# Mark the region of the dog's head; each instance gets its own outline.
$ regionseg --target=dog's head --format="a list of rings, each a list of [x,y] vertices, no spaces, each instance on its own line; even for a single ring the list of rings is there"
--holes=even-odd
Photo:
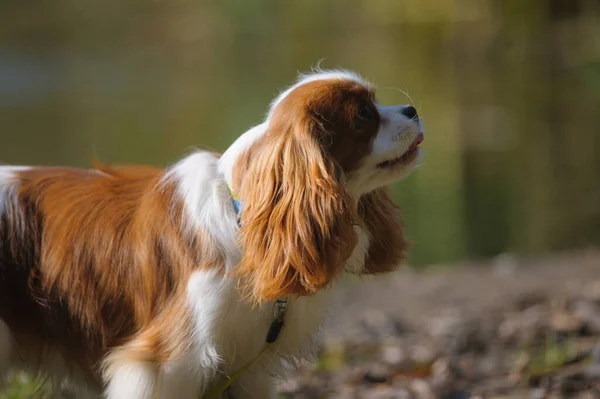
[[[343,71],[333,71],[305,76],[297,83],[277,97],[271,106],[265,122],[246,133],[224,154],[224,161],[231,166],[228,178],[235,192],[244,203],[241,232],[244,256],[237,270],[250,282],[252,295],[256,300],[269,299],[292,293],[303,295],[313,293],[325,286],[341,271],[357,244],[357,225],[367,229],[372,246],[377,233],[401,239],[400,223],[394,206],[381,188],[406,176],[418,164],[421,153],[418,146],[424,138],[415,108],[411,106],[382,106],[377,103],[373,87],[355,74]],[[371,267],[367,261],[359,273],[378,272],[391,266]],[[403,247],[403,241],[395,244]]]

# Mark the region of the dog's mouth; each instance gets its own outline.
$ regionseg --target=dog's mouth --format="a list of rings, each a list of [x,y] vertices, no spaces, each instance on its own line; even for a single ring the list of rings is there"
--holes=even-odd
[[[408,150],[402,155],[396,158],[382,162],[376,165],[379,168],[386,168],[393,167],[399,165],[405,165],[411,162],[417,157],[419,149],[418,148],[419,144],[424,141],[424,137],[423,133],[419,133],[416,138],[412,143]]]

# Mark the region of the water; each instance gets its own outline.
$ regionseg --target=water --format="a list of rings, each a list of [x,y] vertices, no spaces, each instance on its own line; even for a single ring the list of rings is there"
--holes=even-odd
[[[323,68],[342,67],[356,70],[379,85],[378,99],[384,104],[411,103],[418,107],[426,128],[425,163],[407,180],[393,188],[396,198],[403,208],[413,246],[411,261],[415,265],[494,256],[506,252],[525,254],[583,248],[600,244],[600,6],[593,0],[534,1],[508,0],[365,0],[356,2],[307,0],[301,2],[249,1],[200,2],[186,1],[61,1],[36,3],[6,0],[0,6],[0,160],[5,163],[87,166],[95,158],[107,163],[146,163],[167,166],[195,147],[222,150],[248,128],[259,122],[275,93],[324,57]]]

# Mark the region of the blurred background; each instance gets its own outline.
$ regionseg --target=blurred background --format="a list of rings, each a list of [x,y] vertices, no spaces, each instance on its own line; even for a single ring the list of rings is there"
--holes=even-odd
[[[521,392],[509,398],[560,397],[565,390],[600,398],[600,103],[600,0],[231,0],[217,1],[165,0],[56,0],[50,1],[0,0],[0,163],[89,166],[93,158],[105,163],[145,163],[166,167],[195,148],[223,151],[241,134],[262,120],[271,99],[300,73],[320,63],[323,68],[352,68],[379,86],[378,97],[383,104],[413,103],[418,109],[425,127],[424,164],[406,180],[393,187],[395,199],[404,211],[410,238],[415,242],[409,261],[417,270],[426,265],[453,264],[454,268],[429,268],[430,274],[409,269],[368,284],[351,285],[342,300],[344,306],[327,332],[319,360],[279,386],[282,398],[469,398],[468,392],[498,399],[507,392]],[[24,376],[18,376],[3,398],[34,398],[35,389]],[[583,360],[586,368],[573,371],[573,364]],[[467,267],[463,265],[493,265],[502,267]]]
[[[491,257],[506,252],[522,254],[585,248],[600,243],[600,3],[596,0],[391,0],[334,1],[310,0],[287,2],[262,0],[246,1],[125,0],[108,2],[72,0],[41,1],[2,0],[0,15],[0,153],[1,163],[88,166],[94,157],[106,163],[148,163],[165,167],[196,147],[223,151],[237,136],[262,120],[269,101],[301,71],[307,71],[323,58],[322,68],[347,68],[359,72],[379,86],[378,97],[383,104],[414,103],[422,115],[426,131],[425,162],[417,172],[393,189],[397,200],[404,210],[410,236],[415,243],[410,262],[415,265]]]

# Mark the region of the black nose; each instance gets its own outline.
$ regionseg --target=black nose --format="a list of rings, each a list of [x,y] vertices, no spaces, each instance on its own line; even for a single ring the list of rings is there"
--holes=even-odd
[[[418,114],[416,108],[412,106],[406,106],[402,108],[401,113],[405,116],[413,120],[418,120]]]

